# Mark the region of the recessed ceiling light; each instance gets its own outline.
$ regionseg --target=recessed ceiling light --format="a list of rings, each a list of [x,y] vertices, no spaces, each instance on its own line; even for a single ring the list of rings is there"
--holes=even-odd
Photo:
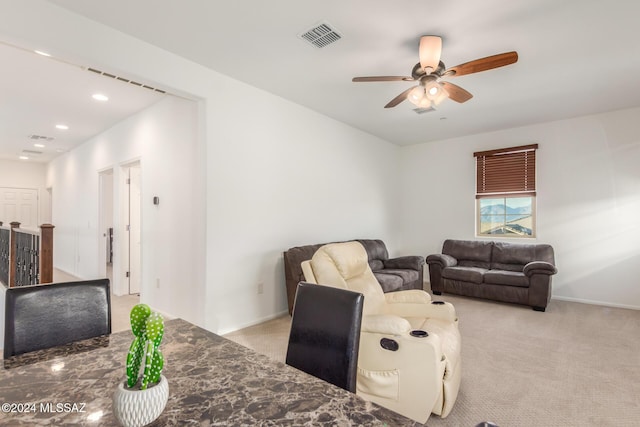
[[[40,148],[44,148],[45,146],[44,144],[36,143],[35,142],[34,147]]]
[[[92,95],[92,98],[95,100],[105,102],[103,101],[108,101],[109,98],[105,95],[103,94],[97,93]]]
[[[20,158],[18,159],[23,160],[27,160],[30,158],[27,156],[22,155],[18,157]]]
[[[43,51],[38,50],[34,50],[35,53],[46,57],[50,57],[52,55],[48,53]]]
[[[63,130],[67,130],[70,128],[66,125],[62,124],[58,124],[55,127],[58,129]]]

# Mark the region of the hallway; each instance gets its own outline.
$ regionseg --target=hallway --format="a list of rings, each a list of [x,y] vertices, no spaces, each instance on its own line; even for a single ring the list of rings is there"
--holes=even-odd
[[[139,295],[129,295],[117,296],[112,293],[111,296],[111,312],[112,332],[116,332],[130,329],[129,318],[129,314],[132,307],[139,303],[140,299]],[[54,269],[54,282],[63,282],[80,280],[80,279],[61,270]]]

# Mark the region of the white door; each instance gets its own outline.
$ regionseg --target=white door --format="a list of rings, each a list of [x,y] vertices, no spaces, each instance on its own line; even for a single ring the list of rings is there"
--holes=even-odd
[[[100,235],[98,252],[99,256],[99,273],[101,277],[108,277],[114,287],[112,274],[113,256],[113,237],[114,217],[113,213],[114,205],[113,201],[114,197],[114,173],[112,168],[99,173],[99,225]]]
[[[129,294],[140,294],[141,270],[141,176],[141,172],[140,165],[138,164],[129,168],[129,249]]]
[[[17,221],[21,223],[20,228],[36,228],[39,226],[38,221],[38,189],[29,189],[0,187],[0,220],[7,226],[10,222]]]

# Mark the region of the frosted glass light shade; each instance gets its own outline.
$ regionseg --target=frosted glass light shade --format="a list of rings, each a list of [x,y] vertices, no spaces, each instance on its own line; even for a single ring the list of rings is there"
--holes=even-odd
[[[442,46],[442,39],[437,36],[423,36],[420,40],[419,54],[421,67],[428,73],[432,72],[437,69],[440,61]]]
[[[413,103],[414,105],[419,106],[419,104],[424,98],[425,100],[425,89],[424,87],[420,85],[421,86],[416,86],[414,89],[409,92],[408,97],[407,97],[409,101]]]
[[[439,92],[435,97],[433,100],[433,102],[435,105],[439,105],[441,102],[449,97],[449,93],[443,88],[441,88]]]

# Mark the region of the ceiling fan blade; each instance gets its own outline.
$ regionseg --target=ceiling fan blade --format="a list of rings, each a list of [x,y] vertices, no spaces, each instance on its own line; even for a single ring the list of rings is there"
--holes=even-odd
[[[473,95],[464,89],[457,85],[447,82],[442,82],[443,87],[448,93],[450,99],[459,103],[463,103],[467,101],[473,97]]]
[[[413,77],[401,76],[372,76],[368,77],[354,77],[351,82],[376,82],[397,81],[414,81]]]
[[[405,100],[410,92],[417,86],[413,86],[406,90],[401,93],[390,101],[390,102],[386,104],[384,108],[391,108],[396,106]]]
[[[440,60],[442,48],[442,39],[437,36],[422,36],[420,40],[419,51],[420,64],[423,70],[429,69],[428,73],[435,71],[438,67]]]
[[[453,76],[460,76],[480,72],[497,68],[515,63],[518,59],[518,53],[513,51],[482,58],[455,66],[447,70],[447,75],[451,71]]]

